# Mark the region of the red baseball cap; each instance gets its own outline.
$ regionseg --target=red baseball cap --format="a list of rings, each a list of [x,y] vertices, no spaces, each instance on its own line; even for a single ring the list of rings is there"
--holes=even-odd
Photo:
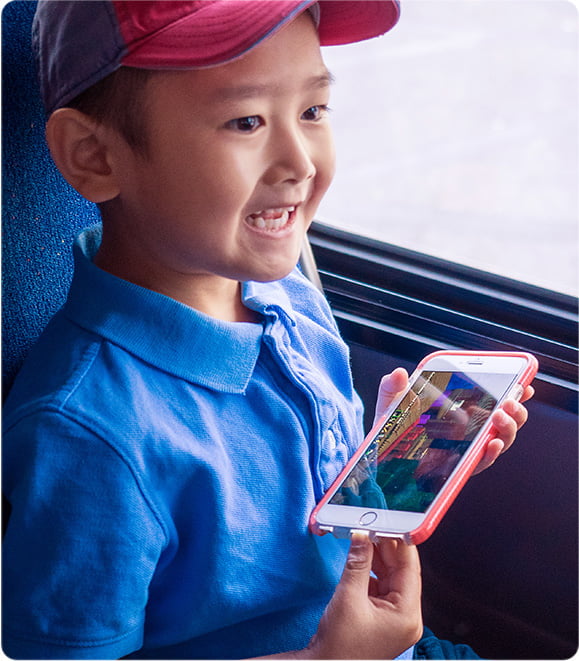
[[[247,0],[39,0],[33,26],[33,47],[38,66],[41,89],[46,109],[50,112],[65,105],[79,94],[122,66],[152,69],[188,69],[215,66],[238,58],[307,9],[311,11],[317,24],[321,45],[337,45],[365,40],[385,33],[396,24],[400,13],[399,0]]]

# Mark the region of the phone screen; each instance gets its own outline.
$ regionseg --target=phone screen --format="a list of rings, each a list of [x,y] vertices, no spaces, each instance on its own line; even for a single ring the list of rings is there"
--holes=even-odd
[[[464,373],[445,371],[423,371],[400,404],[384,424],[329,502],[333,504],[423,513],[430,505],[494,409],[498,398],[507,390],[513,381],[513,374],[482,373],[471,376]]]

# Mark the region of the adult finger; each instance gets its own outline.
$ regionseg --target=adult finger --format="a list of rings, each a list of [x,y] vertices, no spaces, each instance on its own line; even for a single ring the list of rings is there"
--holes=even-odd
[[[349,551],[343,572],[340,582],[340,588],[353,591],[367,595],[373,556],[374,552],[373,546],[367,534],[360,532],[353,532]]]

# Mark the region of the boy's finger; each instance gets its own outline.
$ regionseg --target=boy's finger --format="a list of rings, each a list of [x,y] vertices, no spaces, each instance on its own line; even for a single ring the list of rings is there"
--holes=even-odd
[[[535,389],[531,386],[530,385],[525,387],[525,389],[521,398],[520,401],[522,403],[527,401],[533,397],[535,393]]]
[[[504,443],[500,438],[496,438],[489,441],[482,457],[473,473],[475,475],[480,473],[493,465],[496,460],[505,449]]]
[[[407,387],[408,381],[408,372],[403,368],[396,368],[393,372],[382,377],[378,391],[375,413],[375,420],[377,420],[400,393]]]
[[[528,418],[528,412],[525,406],[516,401],[512,399],[508,399],[504,404],[502,408],[504,412],[514,420],[518,429],[520,429],[526,422]]]
[[[504,443],[504,451],[510,447],[514,441],[518,430],[518,424],[516,420],[503,409],[499,409],[492,414],[491,420],[497,432],[496,437]],[[517,406],[519,404],[513,403]]]

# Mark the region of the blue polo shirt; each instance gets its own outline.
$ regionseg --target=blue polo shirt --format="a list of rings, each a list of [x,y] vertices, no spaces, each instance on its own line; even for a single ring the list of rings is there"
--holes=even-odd
[[[309,513],[362,439],[361,404],[352,387],[348,353],[323,296],[297,271],[278,283],[244,283],[244,305],[258,312],[263,323],[224,323],[164,296],[112,276],[91,263],[100,241],[99,226],[82,233],[75,246],[75,273],[68,300],[48,326],[13,386],[4,414],[3,486],[13,509],[4,544],[3,587],[4,653],[16,658],[115,658],[139,650],[134,656],[156,658],[237,658],[302,648],[307,644],[340,577],[347,547],[329,535],[319,539],[308,532]]]

